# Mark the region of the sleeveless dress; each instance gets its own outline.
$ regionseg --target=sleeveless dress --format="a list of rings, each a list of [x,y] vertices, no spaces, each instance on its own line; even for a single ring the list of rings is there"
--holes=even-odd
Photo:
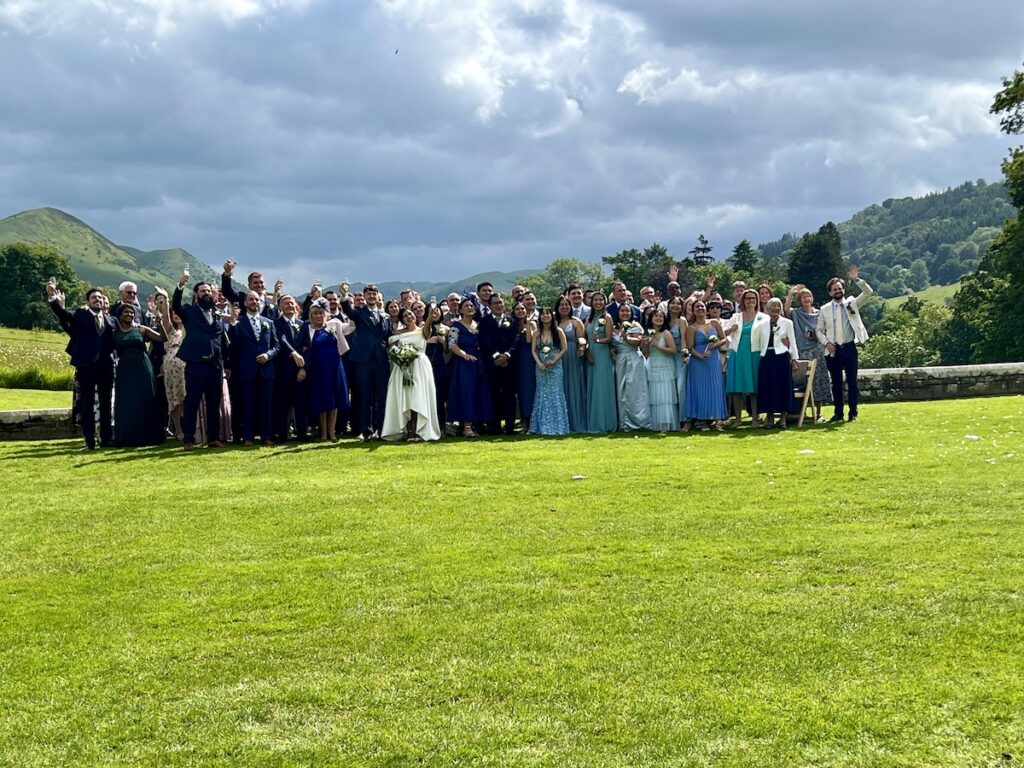
[[[445,394],[447,390],[447,362],[446,358],[447,344],[447,337],[443,337],[441,343],[426,344],[426,355],[430,363],[433,375],[436,397],[436,406],[439,424],[443,424],[447,421],[445,407]],[[444,324],[436,323],[432,335],[441,335],[436,332],[437,327]]]
[[[459,320],[454,323],[449,338],[450,345],[457,345],[463,352],[476,358],[476,362],[471,362],[459,356],[453,357],[447,404],[448,420],[455,422],[483,422],[492,420],[492,408],[488,383],[480,348],[478,333],[470,329]]]
[[[688,359],[687,390],[685,417],[689,419],[706,420],[720,420],[726,417],[725,397],[719,355],[715,354],[706,359],[700,359],[693,355]],[[694,347],[700,352],[706,352],[710,334],[699,328],[696,330]]]
[[[730,352],[728,359],[726,375],[726,392],[740,394],[756,394],[758,381],[758,368],[760,361],[760,354],[751,351],[751,329],[754,321],[743,323],[741,337],[737,349]]]
[[[574,433],[583,433],[587,431],[587,408],[586,403],[585,364],[586,358],[578,356],[579,347],[574,324],[570,323],[563,327],[568,347],[566,353],[561,362],[563,370],[563,382],[569,421],[569,432]]]
[[[677,352],[675,356],[677,401],[677,409],[681,421],[685,412],[686,382],[688,367],[688,355],[684,358],[682,351],[685,345],[685,335],[678,326],[673,326],[670,330],[676,345]]]
[[[620,332],[613,333],[612,340],[617,352],[615,367],[619,414],[619,430],[624,431],[646,430],[651,428],[646,362],[640,350],[628,344],[625,339],[626,335],[635,338],[643,337],[643,330],[638,324],[628,329],[625,335]]]
[[[658,431],[670,431],[679,430],[680,424],[676,387],[677,381],[676,370],[679,354],[663,351],[663,340],[651,343],[647,360],[647,372],[651,429]]]
[[[587,326],[588,341],[590,341],[589,352],[594,362],[588,366],[586,381],[587,403],[587,427],[589,433],[606,433],[616,431],[618,425],[615,374],[610,352],[610,344],[594,343],[594,337],[604,337],[605,329],[599,325],[599,318],[594,318]]]
[[[433,367],[426,354],[427,348],[426,339],[420,329],[397,333],[389,338],[388,344],[413,345],[421,354],[407,367],[413,384],[406,384],[406,371],[395,363],[392,367],[386,396],[384,423],[381,435],[383,440],[398,440],[406,437],[405,427],[414,412],[416,416],[416,433],[423,441],[435,441],[440,439],[441,433],[437,410],[436,393]]]
[[[545,370],[534,364],[535,371],[536,389],[532,416],[528,433],[546,435],[569,435],[569,421],[563,381],[563,365],[566,355],[552,367]],[[538,356],[543,361],[551,360],[559,351],[552,347],[548,353],[544,353],[538,339]],[[569,348],[575,352],[575,345]]]
[[[114,424],[113,439],[116,446],[134,446],[155,445],[163,442],[165,435],[164,424],[160,423],[156,395],[156,383],[151,362],[146,353],[145,340],[139,328],[134,327],[125,332],[118,326],[114,331],[114,343],[117,356],[114,403]]]
[[[534,407],[536,387],[536,366],[531,353],[530,344],[524,331],[520,329],[513,347],[513,364],[515,372],[515,390],[520,419],[524,421],[531,419]]]

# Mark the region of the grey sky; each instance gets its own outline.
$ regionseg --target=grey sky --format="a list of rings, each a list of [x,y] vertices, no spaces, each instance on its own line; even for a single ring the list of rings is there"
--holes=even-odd
[[[1024,5],[1015,0],[957,4],[934,0],[764,3],[750,0],[613,2],[522,0],[204,0],[0,0],[0,215],[51,204],[80,217],[116,241],[147,249],[181,246],[213,265],[229,257],[303,287],[315,279],[453,279],[478,271],[540,266],[561,255],[589,259],[658,241],[680,256],[703,231],[723,256],[743,236],[757,242],[844,218],[870,202],[942,188],[979,177],[998,180],[1000,160],[1012,142],[987,114],[993,93],[1024,57]]]

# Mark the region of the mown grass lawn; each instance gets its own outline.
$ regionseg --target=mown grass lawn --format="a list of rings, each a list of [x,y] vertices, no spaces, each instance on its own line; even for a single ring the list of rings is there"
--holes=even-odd
[[[71,408],[72,402],[72,393],[68,391],[50,390],[10,389],[0,388],[0,411],[9,410]]]
[[[995,766],[1024,759],[1024,437],[1024,398],[865,406],[857,424],[768,433],[441,442],[436,445],[343,444],[182,454],[177,448],[78,454],[78,442],[0,444],[0,763],[13,765],[730,766]]]

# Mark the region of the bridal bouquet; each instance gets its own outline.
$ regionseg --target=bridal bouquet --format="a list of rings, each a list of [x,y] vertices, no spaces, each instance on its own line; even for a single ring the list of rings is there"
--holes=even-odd
[[[410,386],[414,384],[412,364],[420,354],[418,348],[411,344],[393,345],[389,351],[389,357],[391,361],[401,368],[403,375],[403,385]]]

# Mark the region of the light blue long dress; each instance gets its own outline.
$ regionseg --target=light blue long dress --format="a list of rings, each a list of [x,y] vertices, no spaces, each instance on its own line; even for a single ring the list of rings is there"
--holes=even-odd
[[[721,369],[720,355],[716,353],[705,359],[700,359],[693,355],[689,358],[687,379],[686,418],[700,420],[718,420],[726,418],[725,390]],[[706,352],[710,334],[701,329],[696,329],[694,348],[701,353]]]
[[[570,323],[562,328],[566,336],[567,346],[567,351],[561,362],[563,370],[563,381],[569,421],[569,429],[571,433],[583,433],[587,431],[587,412],[585,374],[584,373],[585,357],[578,357],[578,342],[574,325]]]
[[[617,355],[615,363],[616,383],[619,411],[619,430],[624,431],[646,430],[651,428],[646,361],[639,349],[627,343],[622,333],[615,332],[612,339]],[[637,324],[625,332],[632,338],[642,337],[644,330]]]
[[[675,356],[677,396],[678,412],[680,417],[680,422],[684,417],[686,396],[688,363],[683,354],[685,339],[682,330],[677,326],[673,326],[670,330],[676,345],[677,353]]]
[[[599,318],[595,317],[587,326],[588,339],[590,343],[588,350],[594,362],[588,366],[586,380],[587,402],[587,427],[589,433],[606,433],[616,431],[618,422],[617,411],[615,373],[610,353],[611,349],[609,344],[593,342],[595,337],[603,338],[605,329],[599,325]],[[605,320],[610,323],[610,319]]]
[[[680,425],[676,386],[676,359],[680,355],[667,351],[664,339],[651,342],[647,362],[647,371],[651,429],[658,431],[674,431],[679,429]]]
[[[530,434],[553,435],[569,435],[569,421],[563,381],[563,365],[565,356],[550,368],[542,369],[535,365],[536,386],[533,411],[529,429]],[[538,341],[538,355],[542,361],[547,361],[557,356],[558,350],[552,347],[546,354],[541,349],[542,344]]]

